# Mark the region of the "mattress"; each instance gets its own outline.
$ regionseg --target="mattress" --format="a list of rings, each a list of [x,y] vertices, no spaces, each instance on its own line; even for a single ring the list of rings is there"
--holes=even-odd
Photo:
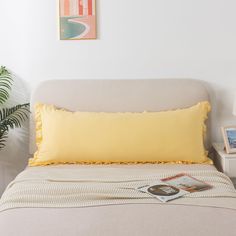
[[[4,195],[5,201],[1,200],[0,207],[7,205],[0,213],[0,223],[1,235],[7,236],[22,235],[26,236],[31,235],[42,235],[46,236],[61,235],[104,235],[161,235],[235,235],[236,229],[236,202],[235,191],[232,184],[228,178],[222,174],[216,178],[214,176],[208,177],[208,182],[217,188],[217,193],[207,195],[207,191],[204,191],[206,196],[201,195],[193,197],[189,196],[166,203],[162,203],[155,199],[148,198],[140,199],[134,198],[118,201],[114,197],[107,202],[93,201],[94,204],[81,204],[78,200],[75,205],[53,205],[53,200],[46,205],[41,205],[37,203],[32,199],[31,205],[24,205],[24,200],[28,193],[34,192],[33,188],[25,191],[23,183],[28,184],[42,181],[46,184],[45,180],[59,183],[66,186],[71,184],[72,182],[76,184],[79,180],[74,178],[73,172],[84,178],[82,182],[86,181],[90,178],[95,179],[106,179],[112,183],[114,176],[118,176],[124,180],[127,176],[143,176],[143,173],[154,176],[163,175],[167,175],[171,173],[191,173],[194,175],[198,173],[197,178],[201,179],[200,173],[213,173],[213,175],[219,175],[214,166],[210,165],[191,165],[161,164],[157,165],[149,164],[143,165],[109,165],[105,166],[79,165],[68,165],[41,167],[32,167],[28,168],[18,176],[14,182],[10,184],[8,189]],[[60,177],[66,175],[63,173],[69,173],[67,180]],[[45,194],[41,190],[40,197]],[[57,195],[56,202],[61,199]],[[8,200],[15,203],[9,204]],[[19,201],[18,205],[13,201]]]

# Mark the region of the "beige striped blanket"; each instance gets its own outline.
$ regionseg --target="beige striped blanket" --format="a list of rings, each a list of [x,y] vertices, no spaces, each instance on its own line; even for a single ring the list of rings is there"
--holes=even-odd
[[[229,178],[223,174],[213,169],[191,170],[182,171],[172,168],[168,169],[142,168],[142,164],[134,168],[124,167],[100,166],[98,167],[94,166],[82,168],[77,168],[69,166],[63,167],[31,167],[22,172],[13,182],[11,182],[0,200],[0,211],[15,208],[40,207],[80,207],[97,206],[113,204],[151,203],[165,204],[147,194],[139,192],[135,188],[151,183],[157,180],[178,174],[183,172],[191,175],[212,185],[212,189],[200,192],[190,193],[179,199],[175,200],[167,204],[176,204],[211,205],[211,198],[228,198],[233,198],[235,204],[231,204],[231,208],[236,209],[236,192]]]

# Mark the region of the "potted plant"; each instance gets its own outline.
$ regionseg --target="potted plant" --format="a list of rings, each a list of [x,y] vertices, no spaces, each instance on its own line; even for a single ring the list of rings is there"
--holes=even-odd
[[[9,97],[13,82],[13,79],[11,74],[5,67],[1,66],[0,69],[0,151],[5,145],[5,143],[8,137],[9,130],[14,128],[21,127],[22,123],[28,118],[29,110],[29,103],[15,105],[15,106],[8,108],[9,107],[4,107],[4,103],[6,102]]]

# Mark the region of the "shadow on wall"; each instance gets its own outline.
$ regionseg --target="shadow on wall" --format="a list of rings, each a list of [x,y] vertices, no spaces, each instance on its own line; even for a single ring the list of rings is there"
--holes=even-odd
[[[222,126],[226,126],[235,125],[236,121],[235,116],[234,117],[232,113],[233,111],[233,103],[235,95],[235,88],[230,89],[227,87],[222,86],[221,84],[204,82],[205,87],[209,90],[208,91],[212,108],[209,118],[210,126],[211,141],[214,142],[223,142],[223,136],[222,138],[221,128]]]
[[[29,156],[29,122],[27,121],[23,123],[21,128],[17,128],[13,130],[10,130],[6,144],[4,148],[0,150],[0,196],[9,182],[13,180],[17,174],[21,171],[26,167]],[[30,97],[29,90],[25,82],[16,75],[12,73],[12,77],[14,81],[13,84],[12,89],[10,93],[10,97],[4,106],[9,107],[19,104],[25,103],[29,102]]]

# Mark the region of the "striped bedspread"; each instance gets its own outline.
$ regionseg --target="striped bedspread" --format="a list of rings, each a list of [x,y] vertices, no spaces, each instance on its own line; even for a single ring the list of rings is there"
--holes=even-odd
[[[138,164],[136,168],[127,166],[113,167],[112,165],[108,166],[93,166],[75,167],[71,165],[65,165],[66,166],[32,167],[28,168],[24,171],[12,182],[11,182],[0,200],[0,211],[15,208],[50,208],[55,207],[59,208],[70,207],[79,207],[98,206],[114,204],[149,203],[166,204],[214,205],[210,199],[213,198],[236,198],[236,192],[229,178],[223,174],[213,169],[191,170],[185,170],[184,172],[191,175],[212,185],[212,189],[200,192],[190,193],[181,198],[168,203],[162,203],[158,200],[153,198],[147,194],[139,192],[134,188],[148,184],[157,180],[178,174],[183,172],[179,169],[171,168],[155,168],[155,166],[148,168]],[[236,205],[231,204],[229,208],[236,209]],[[227,203],[226,205],[221,207],[227,207]]]

